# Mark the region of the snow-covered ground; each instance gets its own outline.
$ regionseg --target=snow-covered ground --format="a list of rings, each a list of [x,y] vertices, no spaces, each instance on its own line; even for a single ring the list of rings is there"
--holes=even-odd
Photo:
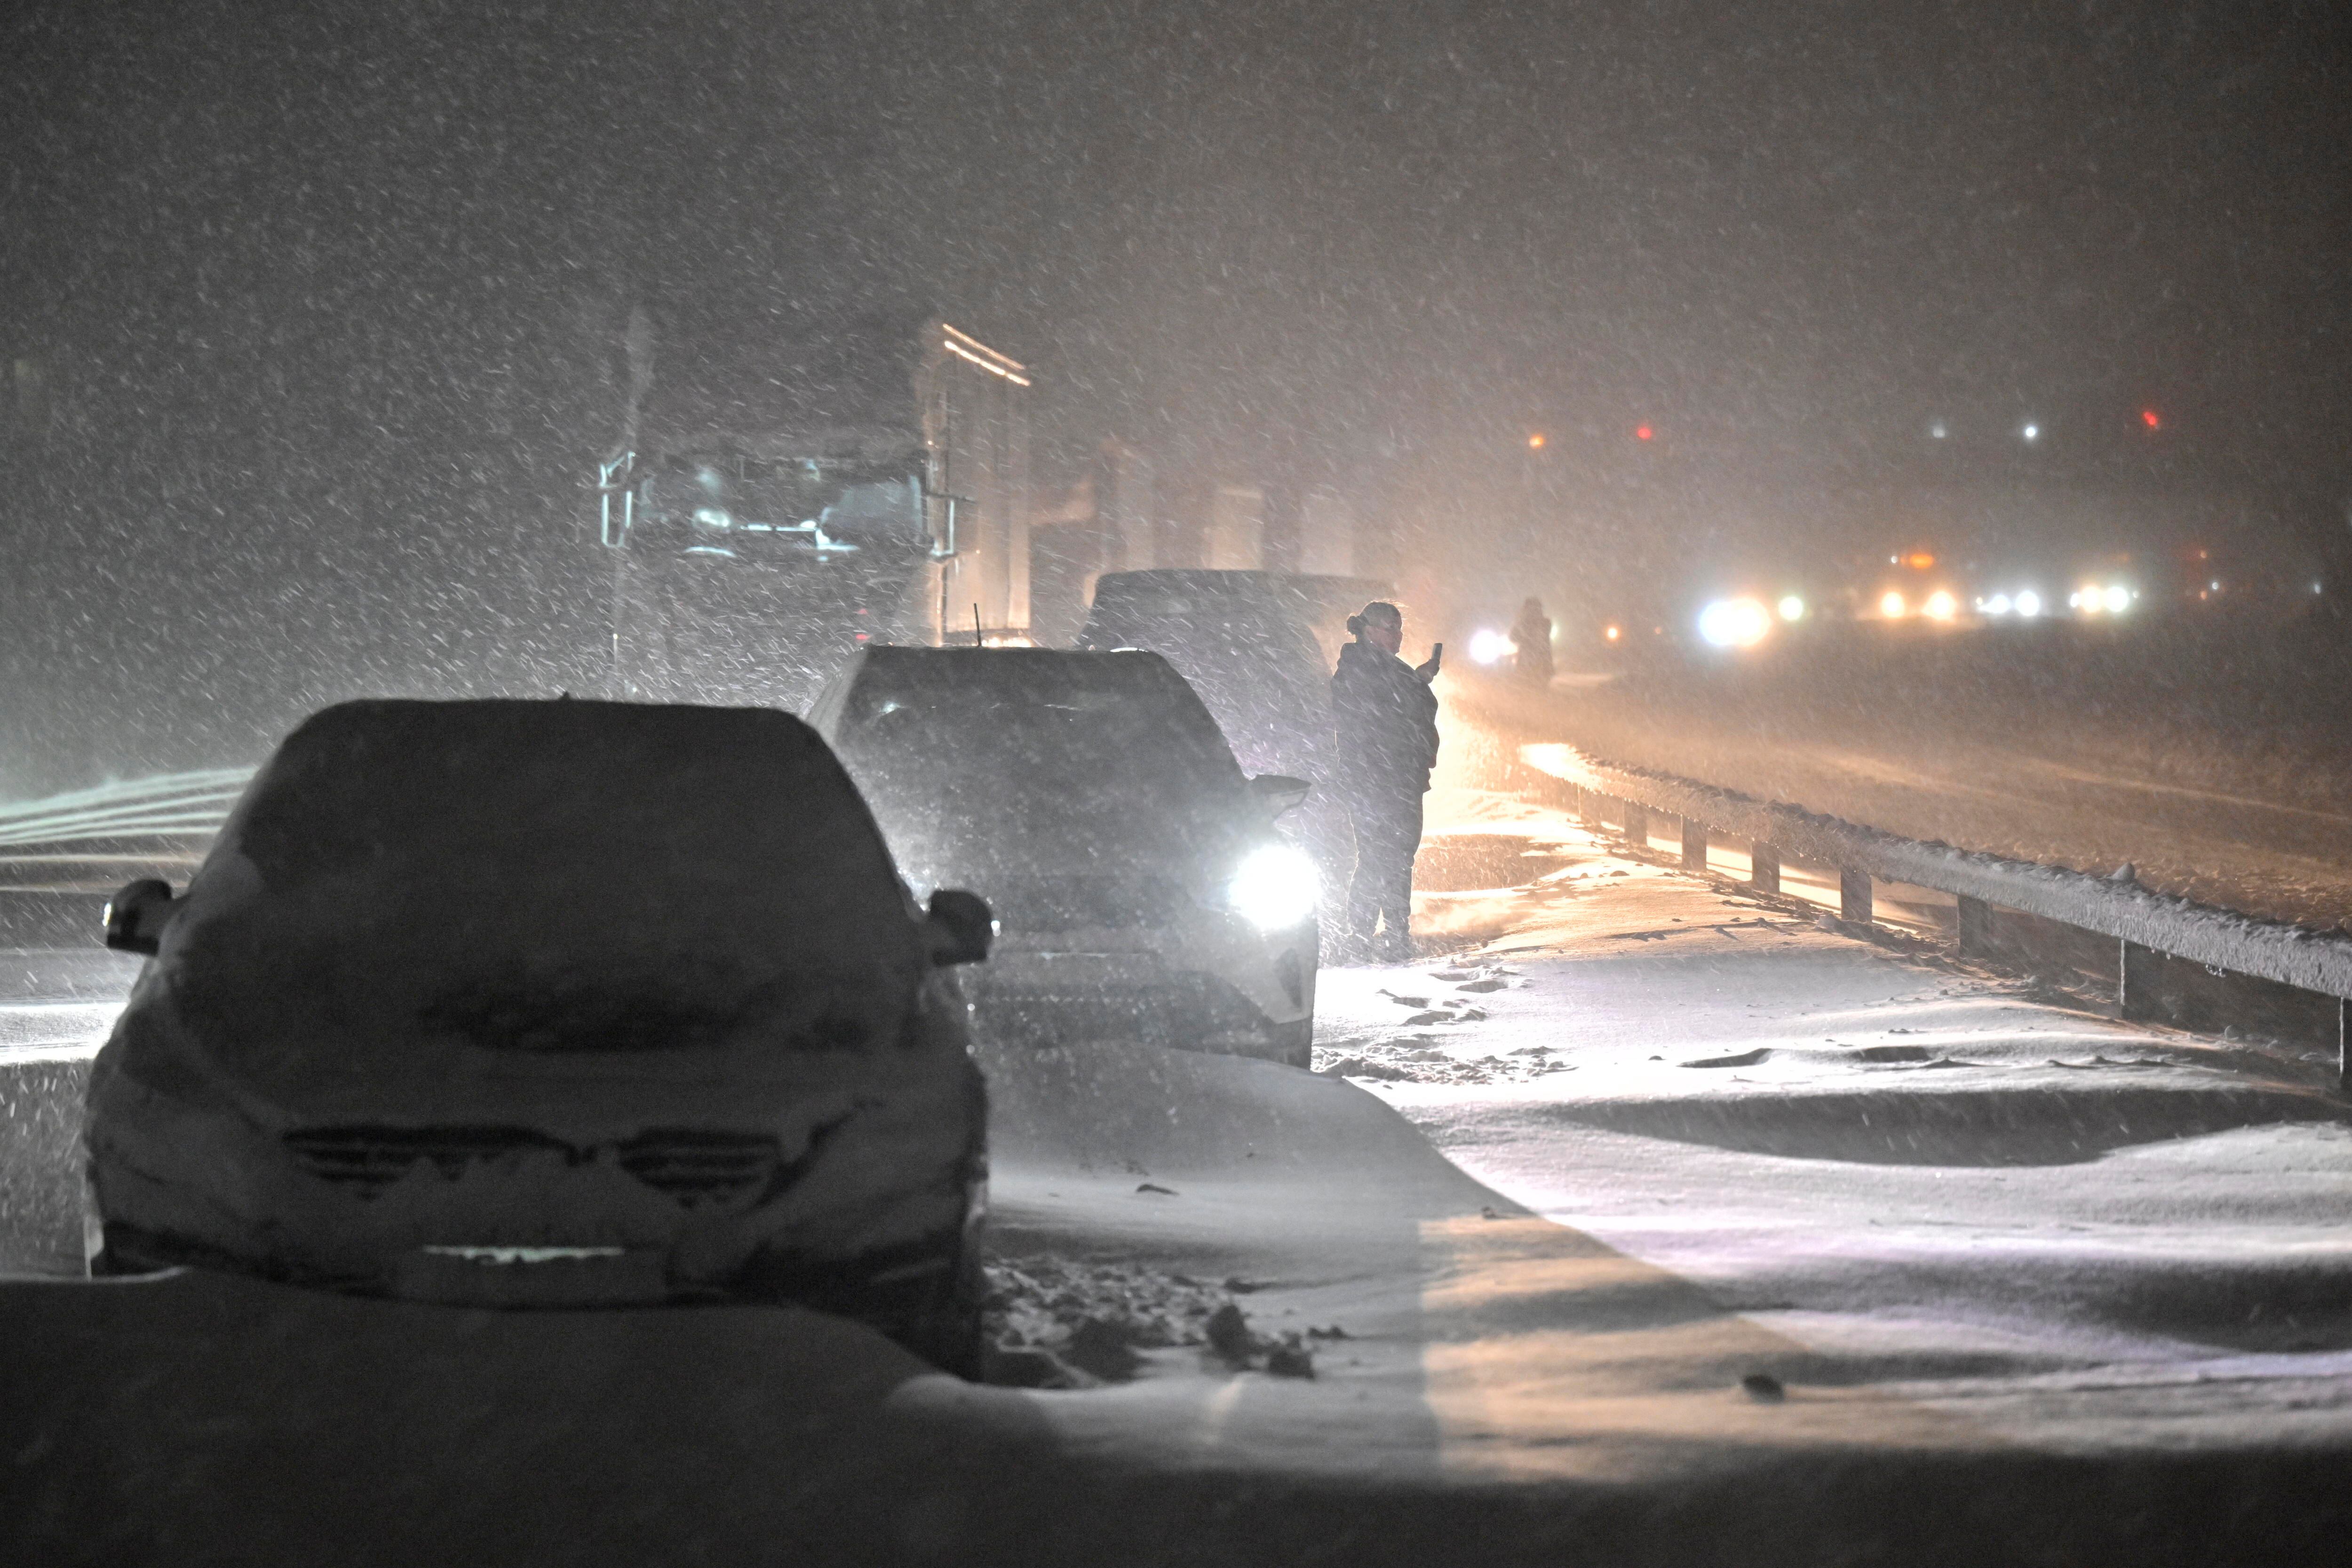
[[[1361,1076],[1466,1172],[1532,1211],[1684,1279],[1801,1352],[1803,1384],[1892,1396],[1967,1418],[2008,1441],[2066,1446],[2352,1436],[2352,1114],[2315,1058],[2126,1026],[1916,943],[1863,943],[1732,886],[1621,858],[1567,823],[1524,815],[1549,871],[1530,888],[1430,894],[1438,921],[1495,935],[1439,968],[1327,973],[1319,1066]]]
[[[1323,973],[1317,1074],[1108,1043],[994,1059],[992,1247],[1018,1347],[1096,1363],[1100,1385],[1061,1391],[958,1384],[845,1323],[765,1309],[506,1315],[370,1302],[194,1274],[147,1285],[21,1281],[0,1289],[0,1335],[37,1347],[0,1418],[1,1516],[95,1555],[248,1556],[330,1533],[362,1559],[734,1560],[780,1539],[817,1560],[1221,1562],[2332,1561],[2347,1521],[2340,1472],[2352,1442],[2352,1115],[2297,1054],[2125,1026],[1916,942],[1824,930],[1802,907],[1623,856],[1556,815],[1475,788],[1477,738],[1456,734],[1423,860],[1425,963]],[[110,1014],[90,974],[27,963],[52,993],[0,1012],[0,1058],[16,1118],[34,1084],[92,1047]],[[1090,1319],[1118,1342],[1108,1358],[1070,1342]],[[1205,1314],[1230,1304],[1241,1316],[1219,1352]],[[1305,1353],[1314,1375],[1276,1375],[1281,1349]],[[11,1192],[53,1192],[44,1173],[15,1169]]]

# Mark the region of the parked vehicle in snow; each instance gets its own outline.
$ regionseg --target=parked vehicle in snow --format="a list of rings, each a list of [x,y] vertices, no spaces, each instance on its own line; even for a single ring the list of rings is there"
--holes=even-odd
[[[1105,574],[1099,580],[1077,647],[1089,649],[1139,648],[1161,654],[1199,694],[1244,768],[1324,782],[1331,745],[1330,671],[1313,634],[1310,602],[1273,574],[1251,571],[1150,570]]]
[[[1324,623],[1337,630],[1355,605],[1330,613],[1330,585],[1360,586],[1360,580],[1292,577],[1262,571],[1159,569],[1104,574],[1076,645],[1088,649],[1138,648],[1161,654],[1199,694],[1246,771],[1303,778],[1316,786],[1304,807],[1284,826],[1312,857],[1326,893],[1343,894],[1354,863],[1348,823],[1331,784],[1336,778],[1330,683],[1339,635],[1327,654],[1319,636]],[[1340,911],[1335,902],[1324,910],[1335,926]]]
[[[1280,775],[1246,779],[1199,697],[1160,655],[1136,651],[876,647],[860,652],[824,689],[809,715],[859,784],[913,887],[969,886],[986,895],[1002,926],[996,960],[973,982],[980,1025],[1002,1039],[1126,1038],[1182,1048],[1256,1056],[1304,1067],[1309,1059],[1317,959],[1317,881],[1311,862],[1276,831],[1274,818],[1306,797],[1306,782]]]
[[[109,945],[152,955],[91,1074],[85,1137],[103,1242],[93,1268],[114,1274],[189,1264],[417,1300],[520,1308],[729,1299],[801,1302],[865,1320],[948,1370],[976,1374],[980,1345],[975,1237],[985,1170],[983,1085],[968,1049],[964,1007],[939,970],[986,955],[989,916],[976,898],[944,890],[919,915],[848,776],[811,729],[779,711],[562,701],[352,702],[319,712],[292,733],[248,786],[183,897],[158,882],[132,883],[108,910]]]

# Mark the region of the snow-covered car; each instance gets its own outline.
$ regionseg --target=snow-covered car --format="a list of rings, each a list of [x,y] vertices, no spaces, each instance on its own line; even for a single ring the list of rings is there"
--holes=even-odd
[[[1320,652],[1311,622],[1314,605],[1277,574],[1253,571],[1161,569],[1103,574],[1076,646],[1089,649],[1138,648],[1162,654],[1198,693],[1244,768],[1320,782],[1328,773],[1332,738],[1328,666]]]
[[[1003,1040],[1111,1038],[1308,1064],[1317,965],[1317,879],[1311,861],[1279,835],[1274,818],[1306,798],[1307,784],[1283,774],[1246,778],[1199,696],[1157,653],[1024,649],[877,647],[862,651],[826,684],[809,715],[858,783],[915,889],[951,883],[983,893],[1000,922],[996,956],[971,985],[981,1026]]]
[[[798,1302],[863,1319],[946,1369],[974,1374],[980,1348],[975,1235],[985,1178],[985,1105],[962,1003],[941,968],[986,955],[990,917],[971,894],[942,891],[919,914],[856,789],[814,731],[778,710],[558,701],[356,701],[314,714],[255,776],[183,897],[154,881],[127,887],[108,911],[109,945],[152,955],[91,1074],[85,1135],[104,1274],[192,1264],[409,1300],[494,1306],[596,1306],[733,1299]]]

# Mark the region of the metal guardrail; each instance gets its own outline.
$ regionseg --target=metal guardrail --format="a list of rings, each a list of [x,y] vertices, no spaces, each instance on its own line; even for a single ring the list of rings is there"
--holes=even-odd
[[[2131,1017],[2161,1016],[2168,1011],[2156,993],[2165,960],[2186,960],[2213,977],[2247,976],[2333,1000],[2339,1072],[2352,1088],[2352,937],[2253,917],[2146,889],[2135,882],[1925,842],[1679,777],[1594,759],[1564,743],[1522,747],[1525,766],[1601,802],[1574,802],[1587,820],[1606,815],[1604,802],[1614,801],[1628,837],[1648,843],[1647,812],[1680,818],[1684,865],[1704,869],[1710,835],[1749,842],[1754,886],[1777,893],[1784,856],[1835,868],[1840,874],[1842,915],[1847,920],[1871,921],[1873,879],[1940,890],[1958,899],[1961,950],[1987,952],[1998,910],[2013,910],[2115,940],[2119,1013]]]
[[[251,770],[235,768],[111,783],[35,801],[0,804],[0,947],[77,945],[96,940],[101,900],[131,879],[156,878],[183,883],[194,873],[250,777]]]

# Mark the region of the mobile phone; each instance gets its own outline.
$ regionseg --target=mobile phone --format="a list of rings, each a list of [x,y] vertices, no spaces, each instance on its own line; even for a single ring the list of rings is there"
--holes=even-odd
[[[1442,657],[1444,645],[1441,642],[1433,643],[1432,662],[1442,662]]]

